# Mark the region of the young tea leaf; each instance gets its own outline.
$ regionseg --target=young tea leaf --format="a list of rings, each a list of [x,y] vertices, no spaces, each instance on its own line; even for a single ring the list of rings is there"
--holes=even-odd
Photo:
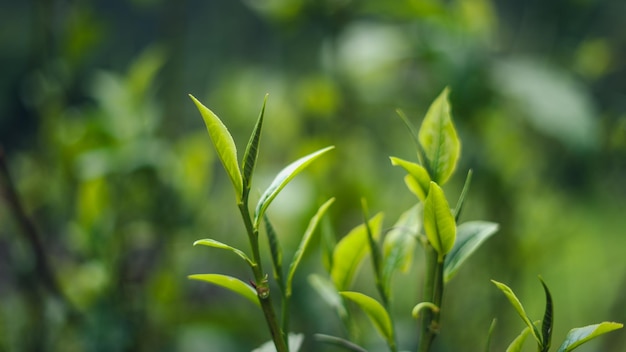
[[[231,251],[239,256],[247,262],[251,267],[255,266],[254,262],[242,251],[236,248],[230,246],[218,241],[211,239],[201,239],[203,240],[198,240],[193,243],[194,246],[198,245],[202,245],[216,248],[225,249]]]
[[[236,193],[237,201],[242,200],[243,188],[243,182],[237,159],[237,152],[235,144],[231,135],[226,127],[218,117],[210,110],[201,103],[194,97],[194,96],[189,95],[195,104],[202,116],[207,128],[209,135],[216,150],[219,158],[229,177],[232,183]]]
[[[448,100],[449,90],[447,87],[435,100],[429,108],[420,128],[418,136],[420,143],[424,150],[432,180],[442,185],[446,182],[453,173],[460,155],[460,143],[450,115],[450,106]]]
[[[446,199],[443,191],[436,183],[431,181],[429,192],[424,204],[424,229],[429,242],[438,254],[438,261],[442,262],[445,256],[453,247],[456,240],[456,226],[453,215]]]
[[[489,328],[487,336],[487,340],[485,350],[485,352],[490,352],[491,348],[491,343],[493,335],[493,333],[495,330],[497,320],[494,318],[491,323]]]
[[[505,352],[521,352],[522,350],[523,345],[530,332],[531,331],[529,327],[525,327],[522,331],[512,342],[508,347]]]
[[[455,222],[457,222],[458,223],[465,201],[470,186],[473,173],[474,172],[470,169],[468,172],[461,194],[459,198],[456,206],[454,210],[454,214]]]
[[[540,280],[544,290],[546,298],[546,305],[544,315],[542,322],[542,352],[548,352],[551,344],[552,331],[553,325],[553,303],[551,295],[547,286],[541,277]]]
[[[540,334],[536,326],[532,322],[526,313],[521,303],[512,290],[506,285],[495,280],[491,280],[494,285],[503,292],[515,309],[524,322],[531,331],[532,335],[540,346],[542,345],[542,339]]]
[[[283,188],[298,174],[314,161],[327,152],[335,148],[333,146],[329,146],[301,158],[292,163],[279,172],[270,185],[262,195],[257,205],[254,217],[254,224],[257,229],[259,222],[269,205]]]
[[[236,278],[230,276],[218,274],[196,274],[194,275],[189,275],[188,278],[194,280],[205,281],[228,289],[243,296],[256,305],[260,308],[260,303],[255,289],[242,281]]]
[[[410,185],[407,181],[407,185],[412,192],[421,200],[419,201],[424,201],[428,193],[429,188],[431,180],[427,170],[422,166],[418,164],[411,162],[395,157],[390,157],[392,165],[396,166],[400,166],[405,169],[418,187],[416,189],[411,183]]]
[[[286,285],[286,296],[289,297],[291,296],[292,283],[295,272],[305,252],[308,247],[320,221],[327,210],[330,206],[334,202],[335,198],[331,198],[322,205],[310,221],[308,226],[298,248],[294,254],[292,261],[289,268]]]
[[[622,328],[624,324],[612,322],[603,322],[601,323],[587,326],[570,330],[563,343],[559,348],[557,352],[570,352],[584,343],[594,338],[606,333]]]
[[[464,262],[479,248],[481,244],[494,234],[499,228],[498,224],[484,221],[472,221],[461,224],[457,228],[457,235],[455,243],[452,249],[447,255],[444,261],[444,281],[447,282],[454,276]]]
[[[393,328],[389,314],[381,304],[376,300],[368,296],[358,292],[347,291],[339,292],[339,294],[343,297],[355,302],[366,314],[371,320],[378,331],[387,341],[389,345],[394,345],[394,337]]]
[[[396,223],[388,233],[385,238],[383,244],[383,254],[382,275],[383,286],[388,290],[387,295],[390,296],[391,279],[393,275],[397,270],[406,271],[408,270],[413,258],[414,249],[417,242],[416,238],[420,230],[422,215],[422,208],[421,204],[417,204],[402,214]]]
[[[362,261],[369,249],[368,239],[365,225],[361,224],[352,230],[344,237],[339,241],[333,253],[333,265],[331,269],[331,278],[337,289],[341,291],[348,289]],[[374,239],[378,239],[380,235],[383,217],[382,213],[379,213],[369,220],[369,225],[372,230]]]
[[[252,177],[258,156],[259,146],[262,127],[264,118],[264,114],[268,96],[266,93],[258,119],[252,132],[244,154],[242,167],[243,173],[243,185],[244,191],[246,194],[250,191]]]

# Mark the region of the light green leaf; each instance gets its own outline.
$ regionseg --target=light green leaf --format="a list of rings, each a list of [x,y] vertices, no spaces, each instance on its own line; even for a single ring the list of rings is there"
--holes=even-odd
[[[449,89],[446,87],[430,106],[420,128],[418,136],[426,157],[431,172],[430,177],[436,182],[442,185],[446,182],[453,173],[460,155],[460,143],[450,115],[450,106],[448,101]]]
[[[269,205],[283,188],[299,173],[314,161],[327,152],[335,148],[333,146],[329,146],[301,158],[292,163],[279,172],[270,185],[262,195],[257,205],[254,217],[254,223],[256,229],[258,227],[259,222]]]
[[[531,331],[529,327],[525,327],[522,331],[512,342],[508,347],[505,352],[521,352],[522,350],[523,345],[530,332]]]
[[[338,292],[343,297],[348,299],[354,302],[361,307],[366,314],[371,320],[378,331],[387,341],[390,345],[394,344],[394,336],[393,329],[390,317],[388,313],[382,305],[376,300],[368,296],[358,292],[347,291]]]
[[[559,348],[557,352],[568,352],[573,350],[588,341],[596,337],[609,332],[622,328],[624,324],[613,322],[604,322],[600,323],[570,330],[563,343]]]
[[[431,181],[429,192],[424,204],[424,229],[429,242],[438,254],[438,261],[442,262],[445,256],[454,246],[456,238],[456,226],[453,215],[446,199],[443,191],[436,183]]]
[[[506,285],[495,280],[491,280],[505,295],[529,329],[530,329],[533,336],[539,345],[541,346],[542,342],[541,336],[539,331],[535,325],[532,322],[526,313],[521,303],[512,290]]]
[[[292,283],[295,272],[305,252],[308,247],[320,221],[327,210],[330,206],[334,202],[335,198],[331,198],[322,205],[310,221],[308,226],[298,248],[294,254],[292,261],[289,268],[286,285],[286,297],[291,297]]]
[[[255,289],[242,281],[236,278],[230,276],[218,274],[196,274],[187,276],[189,279],[203,281],[211,283],[228,289],[243,296],[256,305],[260,308],[260,303]]]
[[[308,276],[308,280],[311,285],[320,295],[323,300],[333,308],[335,309],[339,316],[343,319],[347,318],[348,313],[340,296],[339,293],[332,282],[326,278],[316,274],[312,274]]]
[[[402,214],[392,229],[386,236],[383,243],[383,257],[382,276],[383,286],[388,290],[387,295],[390,296],[391,277],[396,270],[407,271],[411,264],[416,243],[416,238],[420,230],[422,215],[422,208],[421,204],[417,204]]]
[[[254,262],[242,251],[236,248],[230,246],[218,241],[211,239],[201,239],[203,240],[198,240],[193,243],[194,246],[198,245],[202,245],[216,248],[225,249],[231,251],[239,256],[247,262],[251,267],[255,266]]]
[[[348,289],[363,259],[369,250],[369,245],[367,231],[365,224],[361,224],[352,230],[344,237],[339,241],[333,253],[333,265],[331,269],[331,278],[337,289],[341,291]],[[383,213],[379,213],[369,220],[369,226],[373,233],[374,239],[379,239],[381,230],[383,217]]]
[[[229,177],[230,178],[236,193],[237,201],[241,200],[243,192],[243,183],[240,168],[239,170],[237,159],[237,152],[235,144],[231,135],[226,127],[216,115],[191,95],[189,95],[195,104],[202,116],[206,125],[209,135],[216,150],[219,158]]]
[[[453,247],[444,260],[444,281],[447,282],[454,276],[461,266],[480,246],[480,245],[498,231],[499,225],[495,223],[483,221],[472,221],[461,224],[457,228],[457,235],[455,243]]]
[[[264,116],[268,96],[266,93],[258,119],[252,132],[244,154],[242,167],[243,173],[243,185],[244,191],[247,195],[251,186],[252,177],[258,156],[260,139]]]
[[[390,157],[392,165],[396,166],[400,166],[405,169],[418,187],[416,188],[408,183],[410,182],[405,180],[410,190],[422,201],[424,201],[428,193],[430,182],[431,180],[427,170],[422,166],[416,163],[411,162],[395,157]]]

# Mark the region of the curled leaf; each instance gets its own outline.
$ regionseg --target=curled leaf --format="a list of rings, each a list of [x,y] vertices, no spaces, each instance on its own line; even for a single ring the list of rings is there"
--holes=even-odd
[[[234,292],[239,294],[247,299],[251,302],[260,307],[260,303],[257,295],[257,291],[252,287],[240,280],[236,278],[230,276],[218,274],[196,274],[188,276],[189,279],[203,281],[211,283],[228,289]]]

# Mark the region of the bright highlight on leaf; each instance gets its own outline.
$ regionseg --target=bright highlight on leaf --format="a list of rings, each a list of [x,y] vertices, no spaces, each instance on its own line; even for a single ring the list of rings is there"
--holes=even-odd
[[[376,300],[368,296],[358,292],[344,291],[339,295],[356,303],[366,314],[371,320],[378,331],[387,341],[389,345],[394,345],[394,335],[391,320],[388,313],[382,305]]]
[[[203,240],[198,240],[194,242],[194,246],[198,245],[202,245],[216,248],[225,249],[231,251],[239,256],[247,262],[251,266],[255,265],[253,261],[242,251],[236,248],[230,246],[218,241],[211,239],[201,239]]]
[[[573,329],[567,334],[564,342],[559,348],[557,352],[568,352],[573,350],[588,341],[603,334],[622,328],[624,324],[612,322],[603,322],[601,323]]]
[[[436,183],[431,181],[429,192],[424,204],[424,229],[429,242],[438,254],[438,261],[442,262],[446,254],[453,248],[456,238],[456,226],[454,218],[443,191]]]
[[[211,283],[228,289],[246,298],[257,306],[260,307],[259,299],[257,297],[257,293],[255,289],[242,281],[236,278],[230,276],[218,274],[197,274],[188,276],[189,279],[203,281]]]
[[[201,103],[193,96],[189,95],[195,104],[202,116],[206,125],[209,135],[216,150],[219,158],[229,177],[232,183],[236,193],[237,201],[241,200],[243,193],[243,184],[241,172],[238,165],[236,147],[232,137],[227,128],[215,114]]]
[[[446,182],[453,173],[460,155],[460,143],[450,115],[450,106],[448,101],[449,89],[446,87],[430,106],[420,128],[418,135],[419,141],[424,151],[431,175],[432,180],[442,185]]]
[[[298,174],[314,161],[327,152],[335,148],[333,146],[329,146],[301,158],[292,163],[279,172],[268,188],[266,190],[261,196],[256,208],[254,219],[255,228],[258,228],[259,222],[267,208],[282,189]]]

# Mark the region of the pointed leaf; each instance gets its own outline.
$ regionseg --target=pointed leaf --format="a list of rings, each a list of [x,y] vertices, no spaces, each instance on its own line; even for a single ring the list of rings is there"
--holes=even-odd
[[[429,165],[424,163],[424,151],[420,143],[418,133],[413,125],[405,114],[401,109],[397,109],[396,112],[401,119],[405,124],[411,136],[416,148],[418,159],[420,164],[424,165],[430,175]]]
[[[256,305],[260,308],[260,303],[255,289],[242,281],[236,278],[230,276],[218,274],[196,274],[194,275],[189,275],[188,278],[194,280],[205,281],[228,289],[243,296]]]
[[[496,223],[481,221],[472,221],[461,224],[457,228],[457,236],[456,241],[452,249],[445,258],[444,265],[444,281],[447,282],[454,276],[461,266],[480,246],[483,242],[496,233],[499,227]]]
[[[547,286],[540,276],[540,280],[545,292],[546,300],[546,305],[544,315],[542,322],[542,352],[548,352],[551,344],[552,331],[553,325],[553,303],[551,295]]]
[[[331,270],[331,277],[337,289],[341,291],[348,289],[362,261],[369,249],[368,239],[365,225],[361,224],[352,230],[344,237],[338,243],[333,253],[333,266]],[[379,239],[381,230],[383,214],[378,212],[368,223],[373,232],[374,239]]]
[[[255,227],[258,227],[259,221],[272,201],[278,194],[294,177],[322,155],[335,147],[333,146],[329,146],[301,158],[292,163],[279,172],[270,185],[262,195],[257,205],[254,218]]]
[[[231,135],[226,127],[216,115],[191,95],[189,95],[195,104],[202,116],[206,125],[209,135],[216,150],[219,158],[229,177],[232,183],[236,193],[237,201],[241,200],[243,192],[243,186],[241,172],[238,166],[237,157],[237,152],[235,144]]]
[[[491,348],[491,343],[493,335],[493,333],[495,330],[495,329],[497,321],[494,317],[488,331],[487,340],[485,351],[486,352],[490,352]]]
[[[512,290],[506,285],[495,280],[491,280],[505,295],[510,302],[518,313],[524,322],[531,330],[533,336],[539,345],[543,344],[539,331],[536,327],[532,322],[526,313],[521,303]]]
[[[436,183],[431,181],[429,192],[424,204],[424,227],[428,240],[438,254],[438,261],[442,262],[444,257],[454,246],[456,239],[456,226],[453,215],[448,204],[447,200],[443,191]]]
[[[412,261],[415,247],[417,241],[416,239],[421,227],[422,212],[422,208],[421,204],[417,204],[402,214],[392,229],[386,236],[383,243],[383,256],[382,279],[384,287],[390,290],[392,276],[397,270],[406,271],[408,270]],[[386,292],[389,297],[390,292]]]
[[[588,341],[596,337],[609,332],[622,328],[624,324],[612,322],[604,322],[600,323],[570,330],[563,343],[559,348],[557,352],[568,352],[573,350]]]
[[[334,202],[335,198],[331,198],[324,203],[310,221],[308,226],[298,248],[294,254],[292,261],[289,268],[286,285],[286,296],[289,297],[291,296],[292,283],[295,272],[305,252],[308,247],[320,221],[327,210],[330,206]]]
[[[393,166],[400,166],[406,170],[414,181],[419,187],[415,189],[407,183],[411,191],[416,194],[421,201],[424,201],[428,193],[429,188],[431,180],[427,170],[422,166],[418,164],[411,162],[395,157],[390,157]]]
[[[325,302],[335,309],[335,310],[342,319],[344,319],[349,315],[346,309],[339,293],[332,282],[326,278],[316,274],[311,274],[308,278],[309,282],[318,293]]]
[[[469,190],[469,186],[470,186],[473,173],[474,172],[470,169],[468,172],[462,191],[456,206],[454,210],[454,214],[455,222],[459,223],[458,222],[464,205],[467,194]]]
[[[264,214],[264,221],[269,244],[273,267],[274,277],[278,284],[281,290],[285,290],[285,284],[283,276],[282,261],[282,249],[279,242],[278,237],[268,217]]]
[[[266,93],[259,116],[251,135],[244,154],[242,167],[243,173],[243,182],[244,192],[248,193],[251,185],[252,177],[258,156],[259,146],[262,127],[264,118],[264,114],[268,96]]]
[[[432,180],[442,185],[446,182],[453,173],[460,155],[460,143],[450,115],[450,106],[448,100],[449,90],[447,87],[435,100],[431,105],[421,125],[418,136],[420,143],[424,150]]]
[[[530,332],[531,331],[529,327],[525,327],[522,331],[512,342],[508,347],[505,352],[521,352],[522,350],[523,345]]]
[[[242,251],[236,248],[230,246],[218,241],[211,239],[201,239],[203,240],[198,240],[194,242],[194,246],[198,245],[202,245],[216,248],[225,249],[231,251],[239,256],[247,262],[251,267],[255,266],[254,262]]]
[[[358,292],[347,291],[339,292],[341,296],[355,302],[362,309],[371,320],[378,331],[387,341],[390,344],[394,344],[393,329],[390,317],[388,313],[382,305],[378,301],[373,298]]]

